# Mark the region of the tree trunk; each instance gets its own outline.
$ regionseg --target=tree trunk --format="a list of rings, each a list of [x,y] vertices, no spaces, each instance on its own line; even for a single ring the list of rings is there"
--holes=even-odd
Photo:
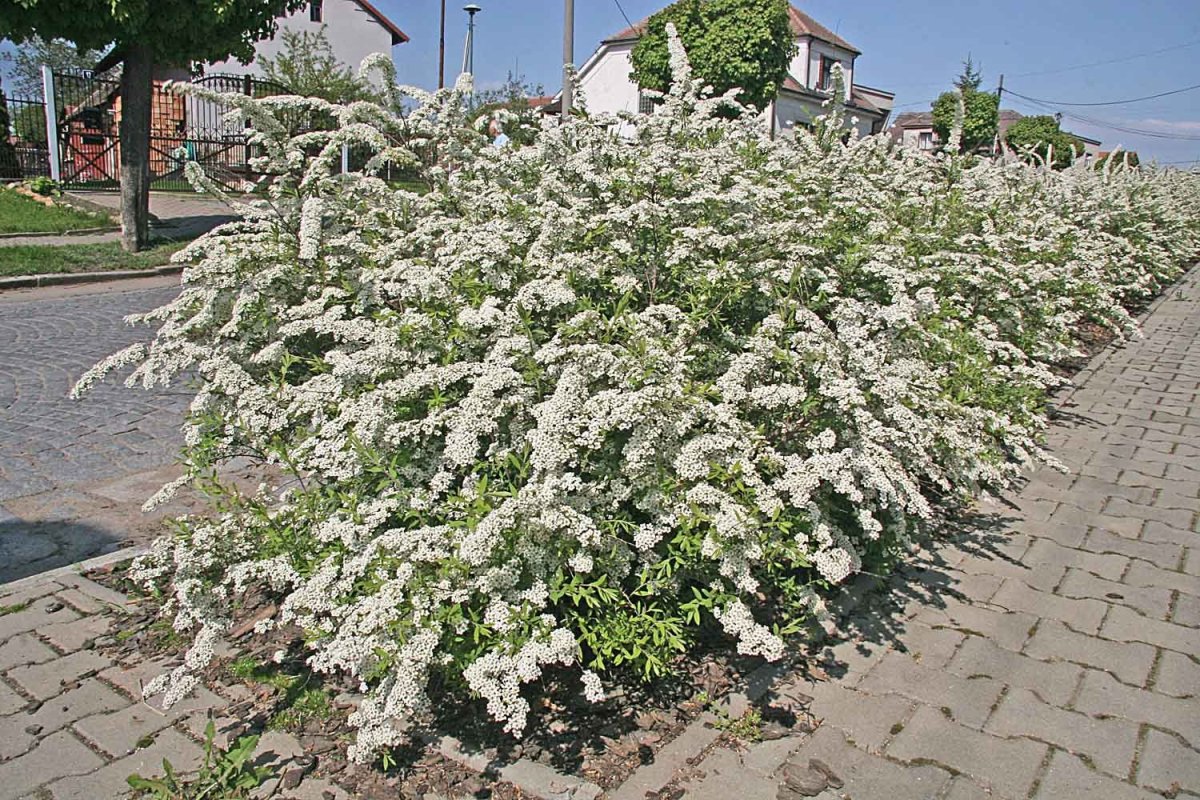
[[[147,246],[149,239],[150,136],[151,126],[153,61],[149,49],[140,45],[130,45],[126,51],[120,87],[121,111],[119,134],[120,138],[120,172],[122,243],[125,251],[136,252]]]

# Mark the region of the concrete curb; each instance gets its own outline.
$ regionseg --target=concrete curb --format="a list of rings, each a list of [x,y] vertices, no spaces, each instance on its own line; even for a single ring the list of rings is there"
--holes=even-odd
[[[94,283],[180,274],[184,269],[183,265],[167,264],[155,268],[140,270],[125,270],[76,273],[62,273],[41,275],[19,276],[0,278],[0,290],[28,288],[84,283]]]
[[[7,583],[0,584],[0,590],[7,593],[32,587],[57,578],[81,576],[84,572],[128,560],[149,552],[146,546],[131,546],[85,560],[32,575]]]
[[[119,224],[101,227],[76,229],[58,232],[17,232],[0,234],[0,239],[29,238],[35,239],[44,238],[82,236],[103,233],[116,232],[121,230]]]

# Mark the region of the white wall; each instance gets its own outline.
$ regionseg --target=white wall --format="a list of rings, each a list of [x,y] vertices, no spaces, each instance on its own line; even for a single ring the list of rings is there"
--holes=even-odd
[[[324,23],[334,56],[356,73],[363,59],[372,53],[381,52],[391,57],[391,33],[354,0],[323,0],[323,23],[311,21],[308,5],[281,21],[275,38],[257,42],[256,53],[274,58],[283,47],[282,34],[284,30],[316,33]],[[234,58],[206,67],[206,74],[227,73],[261,75],[261,70],[257,64],[243,65]],[[448,62],[454,60],[448,54]]]
[[[589,113],[614,113],[625,111],[634,113],[638,111],[638,88],[630,76],[632,71],[631,54],[634,45],[630,42],[603,45],[599,57],[580,74],[580,87],[585,97],[586,107]]]
[[[850,99],[850,92],[853,85],[853,70],[854,54],[836,47],[824,42],[813,39],[809,47],[809,69],[807,86],[811,89],[819,89],[820,71],[820,61],[822,56],[836,59],[840,62],[844,73],[846,100]],[[801,78],[793,73],[794,77]]]
[[[789,75],[802,85],[808,86],[809,44],[809,39],[805,38],[800,38],[797,43],[798,47],[798,52],[789,65]]]

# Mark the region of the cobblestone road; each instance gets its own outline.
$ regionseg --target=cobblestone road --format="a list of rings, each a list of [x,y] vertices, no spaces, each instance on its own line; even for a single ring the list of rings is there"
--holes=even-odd
[[[121,505],[139,504],[154,491],[150,480],[130,484],[130,475],[156,470],[173,463],[178,447],[177,428],[188,399],[182,392],[129,390],[110,378],[80,402],[66,396],[75,380],[92,364],[124,346],[149,337],[150,329],[123,326],[124,315],[153,308],[173,298],[178,286],[127,289],[116,283],[81,293],[32,293],[0,301],[0,582],[104,552],[131,535],[144,520],[125,526]]]

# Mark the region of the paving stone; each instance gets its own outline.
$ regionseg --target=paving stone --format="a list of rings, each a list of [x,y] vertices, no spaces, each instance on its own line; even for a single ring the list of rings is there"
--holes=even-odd
[[[1200,543],[1195,547],[1186,548],[1185,560],[1182,569],[1183,572],[1194,577],[1200,577]]]
[[[1005,578],[1019,581],[1041,591],[1052,591],[1057,586],[1065,572],[1065,566],[1053,564],[1044,564],[1035,562],[1023,563],[1001,558],[987,558],[976,556],[971,556],[962,560],[956,568],[966,574],[994,578]]]
[[[1136,722],[1142,722],[1177,733],[1194,745],[1200,745],[1200,715],[1196,715],[1194,703],[1154,692],[1130,687],[1118,682],[1109,674],[1089,669],[1085,674],[1079,695],[1073,705],[1076,710],[1093,716],[1102,715],[1116,716]]]
[[[112,627],[112,620],[104,616],[92,615],[72,621],[39,627],[36,632],[60,650],[68,652],[79,650],[88,642],[108,633]]]
[[[129,704],[127,700],[125,706],[113,712],[89,716],[76,722],[73,727],[84,738],[114,757],[124,756],[134,751],[143,738],[171,725],[176,716],[169,716],[140,702]]]
[[[1038,538],[1047,538],[1065,547],[1078,547],[1082,545],[1086,537],[1089,525],[1081,522],[1060,522],[1057,513],[1047,522],[1030,525],[1026,527],[1027,532]],[[1066,517],[1066,512],[1061,516]]]
[[[1185,527],[1165,524],[1157,521],[1148,521],[1144,528],[1142,539],[1146,542],[1170,545],[1181,547],[1192,545],[1196,543],[1197,534],[1190,525]],[[1174,564],[1168,566],[1174,568]]]
[[[31,751],[15,759],[0,763],[0,800],[16,800],[33,792],[37,787],[66,776],[86,775],[103,766],[103,760],[66,731],[60,731],[44,739]],[[106,795],[93,791],[87,795],[88,800],[96,800]],[[110,793],[109,797],[120,797]]]
[[[1147,616],[1157,619],[1165,619],[1169,612],[1172,594],[1170,590],[1132,586],[1103,579],[1085,571],[1071,569],[1056,592],[1066,597],[1079,598],[1092,598],[1111,604],[1128,606]]]
[[[1139,764],[1136,779],[1141,786],[1163,792],[1170,791],[1174,785],[1194,794],[1200,794],[1200,753],[1188,747],[1173,736],[1152,729],[1148,731]]]
[[[953,780],[949,788],[940,800],[995,800],[997,796],[965,776],[957,776]]]
[[[822,649],[822,661],[825,671],[838,678],[843,685],[851,687],[857,684],[873,666],[879,662],[888,652],[888,647],[881,643],[851,639],[847,639]]]
[[[1132,560],[1129,571],[1121,578],[1122,582],[1135,586],[1173,589],[1195,596],[1200,596],[1200,576],[1178,571],[1160,569],[1146,562],[1138,560]]]
[[[26,692],[37,699],[46,700],[61,693],[64,684],[109,666],[109,661],[92,651],[79,651],[48,662],[13,668],[7,673],[9,678],[19,685]]]
[[[840,729],[848,740],[858,748],[872,752],[879,752],[886,742],[903,723],[913,707],[912,701],[896,695],[873,695],[847,688],[836,682],[819,682],[814,684],[799,684],[798,689],[814,698],[810,711],[826,725]]]
[[[1099,773],[1089,767],[1078,757],[1057,749],[1052,755],[1049,766],[1039,785],[1038,790],[1034,797],[1038,800],[1064,800],[1068,798],[1093,798],[1107,800],[1162,800],[1161,795],[1153,794],[1130,784]]]
[[[1195,658],[1164,649],[1161,654],[1153,690],[1157,692],[1182,698],[1187,697],[1200,698],[1200,665]]]
[[[643,800],[647,792],[656,792],[668,783],[680,768],[686,766],[686,760],[715,741],[719,733],[714,727],[706,727],[704,723],[712,724],[716,719],[710,714],[703,714],[695,720],[677,737],[661,749],[650,764],[641,767],[620,786],[609,793],[611,800]]]
[[[922,705],[908,724],[887,747],[887,756],[908,762],[943,764],[968,776],[992,790],[1009,797],[1026,797],[1048,750],[1046,745],[1026,739],[1007,739],[995,737],[952,722],[936,709]]]
[[[951,601],[946,602],[943,608],[927,606],[918,609],[914,619],[935,628],[949,628],[966,634],[990,638],[998,645],[1014,651],[1020,651],[1038,619],[1034,615],[1023,612],[1007,612],[997,609]]]
[[[17,634],[32,631],[37,628],[58,623],[71,621],[80,618],[77,613],[65,606],[56,611],[50,612],[45,609],[52,603],[52,598],[39,598],[31,601],[27,607],[19,611],[10,612],[0,616],[0,640],[5,640]]]
[[[898,634],[893,645],[896,649],[906,653],[917,662],[927,667],[936,668],[943,667],[954,655],[961,643],[968,638],[964,633],[946,628],[933,628],[915,621],[909,621]]]
[[[1128,558],[1122,555],[1094,553],[1079,549],[1063,547],[1049,540],[1043,539],[1036,541],[1026,557],[1027,563],[1039,563],[1081,569],[1110,580],[1119,580],[1128,566]]]
[[[1171,621],[1178,625],[1189,626],[1193,628],[1200,627],[1200,598],[1194,596],[1180,593],[1177,598]],[[1200,654],[1200,648],[1193,648],[1191,652]]]
[[[1040,564],[1035,561],[1025,564],[1018,561],[999,558],[984,558],[977,555],[968,555],[953,568],[969,575],[975,575],[1002,578],[1011,578],[1044,591],[1052,591],[1061,580],[1066,567],[1054,564]]]
[[[99,681],[90,680],[42,704],[36,713],[13,715],[0,719],[0,759],[12,758],[30,750],[38,739],[59,730],[75,720],[88,715],[118,709],[128,702]],[[31,726],[40,729],[36,735],[29,733]]]
[[[124,594],[97,583],[81,575],[75,574],[69,574],[58,578],[59,582],[70,587],[74,591],[99,603],[105,608],[126,609],[134,607],[138,604]],[[144,499],[136,502],[143,503]]]
[[[1107,603],[1090,599],[1075,599],[1038,591],[1014,581],[1007,581],[992,599],[991,603],[1009,611],[1022,611],[1045,618],[1057,620],[1082,633],[1097,633],[1108,609]]]
[[[23,709],[27,704],[26,700],[20,695],[4,683],[0,681],[0,716],[13,714]],[[3,725],[3,721],[0,721],[0,725]]]
[[[1125,777],[1132,766],[1138,739],[1138,724],[1116,718],[1098,719],[1045,703],[1032,692],[1024,689],[1015,688],[1010,690],[988,720],[985,731],[1007,737],[1021,736],[1049,743],[1088,758],[1095,768],[1119,778]]]
[[[127,776],[137,773],[143,777],[157,777],[163,774],[163,759],[167,759],[176,771],[184,772],[196,769],[202,759],[202,750],[199,746],[175,730],[168,728],[158,733],[152,745],[131,755],[108,764],[87,775],[59,780],[49,784],[48,789],[53,800],[92,800],[124,797],[128,790]]]
[[[1148,561],[1163,569],[1176,569],[1183,554],[1182,544],[1159,542],[1146,539],[1140,540],[1133,540],[1106,530],[1094,529],[1087,536],[1085,548],[1093,552],[1119,554]]]
[[[14,636],[0,644],[0,671],[6,670],[16,666],[44,662],[57,658],[58,654],[31,634],[26,633]]]
[[[1150,522],[1155,521],[1182,530],[1191,530],[1194,520],[1194,512],[1176,509],[1168,509],[1142,504],[1134,504],[1122,498],[1114,497],[1105,505],[1104,511],[1105,517],[1125,517],[1146,521],[1146,529],[1150,527]],[[1172,455],[1164,455],[1160,457],[1168,464],[1168,474],[1177,457]]]
[[[1143,642],[1186,653],[1200,653],[1200,631],[1187,627],[1149,618],[1123,606],[1114,606],[1106,620],[1100,633],[1103,637],[1124,642]]]
[[[1043,701],[1056,705],[1065,706],[1073,694],[1082,675],[1082,667],[1062,661],[1050,662],[1034,659],[996,646],[988,640],[978,637],[969,637],[947,668],[950,672],[964,677],[987,676],[1010,686],[1033,690]]]
[[[1041,623],[1024,651],[1026,655],[1043,660],[1057,659],[1084,665],[1094,669],[1110,671],[1125,683],[1139,686],[1144,685],[1150,674],[1155,658],[1155,649],[1145,644],[1115,642],[1076,633],[1061,623],[1053,620],[1046,620]]]
[[[833,728],[821,727],[805,740],[792,757],[794,763],[806,765],[811,758],[819,759],[829,765],[845,785],[835,793],[838,797],[868,798],[887,798],[891,800],[925,800],[936,796],[950,781],[949,773],[930,765],[900,765],[863,751],[849,744],[842,734]],[[735,794],[727,797],[751,797],[746,794]]]
[[[960,724],[974,728],[981,728],[993,704],[999,698],[1003,685],[987,677],[971,679],[958,677],[919,664],[907,655],[893,652],[884,658],[857,687],[860,691],[876,695],[895,694],[910,698],[948,711],[951,718]]]

